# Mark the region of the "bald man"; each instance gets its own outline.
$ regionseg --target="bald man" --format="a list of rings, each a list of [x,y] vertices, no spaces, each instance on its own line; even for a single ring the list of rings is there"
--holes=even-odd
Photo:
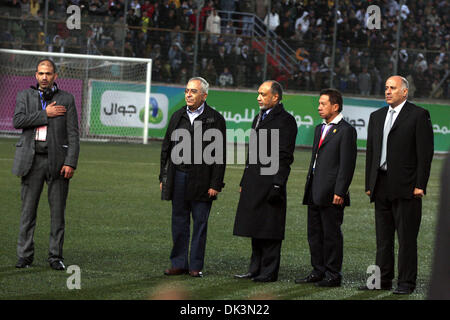
[[[35,75],[37,86],[18,92],[13,120],[14,128],[22,130],[16,149],[12,172],[21,178],[21,189],[22,209],[17,249],[18,262],[16,268],[29,268],[34,260],[34,241],[33,237],[36,224],[37,210],[44,183],[48,184],[48,200],[50,208],[50,235],[48,259],[51,268],[55,270],[65,270],[63,259],[63,249],[65,226],[65,210],[69,187],[69,181],[72,177],[77,166],[79,151],[79,135],[78,120],[74,96],[66,91],[59,90],[55,82],[57,78],[57,71],[54,62],[48,59],[43,59],[37,63]]]
[[[395,260],[394,256],[395,230],[397,233],[399,246],[398,261],[398,282],[393,294],[409,294],[413,292],[416,286],[417,270],[417,238],[421,221],[422,199],[426,193],[426,188],[430,173],[431,163],[434,151],[434,140],[431,119],[428,111],[407,101],[408,95],[408,81],[400,76],[393,76],[387,79],[385,86],[385,98],[388,105],[372,113],[369,119],[366,158],[366,193],[375,204],[376,244],[376,264],[381,270],[381,287],[377,289],[391,290],[394,273]],[[365,286],[360,289],[369,289]]]

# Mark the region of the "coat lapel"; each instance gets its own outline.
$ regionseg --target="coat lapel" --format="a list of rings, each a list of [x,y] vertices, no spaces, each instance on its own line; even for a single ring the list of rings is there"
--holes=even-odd
[[[264,119],[264,120],[261,121],[258,127],[258,129],[259,129],[275,118],[277,114],[278,114],[283,110],[283,106],[282,103],[279,103],[278,105],[274,107]]]

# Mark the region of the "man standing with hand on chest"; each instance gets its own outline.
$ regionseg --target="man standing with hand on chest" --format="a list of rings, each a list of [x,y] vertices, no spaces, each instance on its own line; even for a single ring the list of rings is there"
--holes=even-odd
[[[35,87],[18,92],[13,120],[13,124],[16,129],[22,129],[22,133],[19,141],[16,145],[16,150],[12,172],[21,178],[21,188],[22,210],[17,249],[18,260],[16,264],[17,268],[29,268],[34,260],[34,231],[36,224],[37,209],[44,183],[47,182],[51,221],[50,239],[48,261],[52,269],[59,270],[64,270],[63,248],[65,225],[65,209],[68,192],[69,180],[73,175],[77,165],[79,153],[79,135],[78,120],[74,97],[69,93],[58,89],[55,82],[57,78],[56,67],[53,61],[46,59],[38,61],[35,77],[38,83]]]

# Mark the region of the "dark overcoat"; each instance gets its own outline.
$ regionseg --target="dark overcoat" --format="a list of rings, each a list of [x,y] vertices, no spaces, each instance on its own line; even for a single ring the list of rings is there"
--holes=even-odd
[[[285,110],[282,104],[278,104],[270,112],[255,130],[255,134],[250,136],[249,147],[246,166],[240,184],[242,189],[235,219],[233,235],[264,239],[276,239],[283,240],[285,233],[286,209],[286,187],[290,170],[290,166],[294,159],[295,142],[297,134],[297,124],[294,117]],[[279,160],[278,170],[273,174],[267,175],[262,173],[261,169],[269,167],[273,164],[262,164],[266,162],[260,156],[259,151],[254,157],[257,161],[251,161],[252,157],[251,153],[260,149],[251,147],[260,144],[263,130],[267,130],[266,148],[269,154],[278,152]],[[281,202],[277,204],[270,204],[267,199],[268,195],[273,187],[273,185],[280,185],[283,198]],[[279,151],[275,149],[272,145],[271,135],[275,134],[274,128],[278,130]],[[254,129],[257,121],[257,117],[253,120],[252,129]]]

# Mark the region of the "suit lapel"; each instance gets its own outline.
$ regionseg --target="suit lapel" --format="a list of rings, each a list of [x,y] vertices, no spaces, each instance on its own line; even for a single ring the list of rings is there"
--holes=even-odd
[[[407,119],[410,114],[411,110],[411,106],[410,106],[409,102],[406,102],[402,108],[395,121],[390,131],[391,132],[392,132],[403,122]]]
[[[32,100],[33,102],[33,106],[32,104],[31,108],[33,111],[33,113],[36,109],[38,111],[42,110],[42,107],[40,95],[38,90],[33,90],[33,96],[36,97]]]
[[[313,146],[313,153],[315,154],[317,152],[318,146],[320,140],[321,134],[321,130],[322,124],[320,124],[316,126],[314,139]]]
[[[380,158],[381,156],[381,152],[383,137],[384,129],[384,125],[386,117],[389,107],[387,106],[383,108],[383,109],[378,116],[378,120],[373,123],[377,126],[374,129],[374,143],[376,150],[380,150]]]
[[[333,139],[333,138],[339,130],[341,123],[344,120],[341,120],[338,124],[334,124],[328,131],[321,145],[321,148],[327,143],[331,140]]]

